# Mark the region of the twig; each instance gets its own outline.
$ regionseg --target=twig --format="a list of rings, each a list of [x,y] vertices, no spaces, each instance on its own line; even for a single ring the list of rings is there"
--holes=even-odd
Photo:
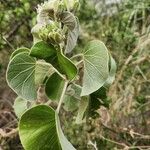
[[[77,66],[78,66],[84,61],[82,60],[80,61],[75,64]]]
[[[98,150],[96,142],[94,143],[91,141],[89,141],[88,144],[89,145],[93,146],[95,150]]]
[[[105,137],[101,135],[100,136],[101,138],[107,141],[115,144],[121,146],[126,150],[134,149],[139,148],[137,149],[145,148],[143,149],[147,148],[150,148],[150,146],[129,146],[124,143],[119,143],[121,142],[114,141]]]
[[[2,130],[4,129],[0,129],[0,136],[3,138],[11,137],[17,134],[18,130],[18,128],[14,129],[11,130],[11,131],[7,133]]]
[[[77,54],[73,56],[72,55],[71,60],[75,59],[79,57],[83,57],[83,54]]]
[[[2,38],[14,51],[15,49],[12,45],[7,39],[7,37],[6,39],[3,35]]]
[[[58,106],[56,111],[57,111],[58,114],[60,110],[60,108],[64,99],[64,97],[68,84],[68,82],[70,81],[66,80],[64,86],[61,96],[59,101]]]
[[[116,141],[114,141],[105,137],[101,135],[100,136],[101,138],[107,141],[118,145],[124,147],[128,147],[125,143],[121,143]]]

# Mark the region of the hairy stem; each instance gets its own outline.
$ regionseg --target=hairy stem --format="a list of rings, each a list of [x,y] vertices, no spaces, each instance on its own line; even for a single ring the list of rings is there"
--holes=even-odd
[[[77,54],[71,57],[71,60],[75,59],[80,57],[83,58],[83,54],[81,53],[79,54]]]
[[[64,99],[64,97],[68,84],[69,81],[67,80],[66,79],[65,84],[61,95],[58,105],[56,112],[57,111],[58,114],[60,110],[60,108]]]

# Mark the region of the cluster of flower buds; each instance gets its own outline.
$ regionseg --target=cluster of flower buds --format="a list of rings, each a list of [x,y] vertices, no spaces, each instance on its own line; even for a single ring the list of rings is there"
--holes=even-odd
[[[59,44],[63,42],[65,38],[63,34],[64,34],[61,22],[60,21],[59,17],[63,12],[67,11],[74,12],[78,9],[79,5],[79,0],[50,0],[45,2],[40,5],[38,5],[37,12],[38,13],[37,18],[37,24],[33,27],[32,32],[34,39],[34,43],[35,43],[40,40],[43,40],[47,42],[51,42],[51,44]]]
[[[60,29],[58,24],[55,22],[50,22],[52,23],[48,24],[40,29],[39,31],[39,35],[40,39],[44,40],[42,41],[50,42],[51,44],[60,43],[64,40],[65,37],[64,36],[61,29]]]

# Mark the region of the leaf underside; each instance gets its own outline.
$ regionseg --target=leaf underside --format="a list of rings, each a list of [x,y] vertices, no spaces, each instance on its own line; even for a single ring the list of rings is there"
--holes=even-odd
[[[29,56],[28,53],[20,53],[16,55],[10,62],[7,69],[7,81],[9,85],[18,95],[24,99],[29,100],[35,100],[37,96],[35,82],[35,69],[36,63],[35,59]]]
[[[10,59],[11,60],[13,58],[15,58],[13,57],[20,53],[25,52],[29,53],[30,51],[31,50],[25,47],[22,47],[17,49],[11,54]]]
[[[65,54],[68,53],[72,52],[72,51],[75,47],[77,43],[77,41],[79,34],[79,23],[78,19],[77,19],[75,27],[73,30],[70,30],[68,31],[67,42],[65,50]]]
[[[96,91],[103,86],[107,79],[109,74],[109,65],[108,67],[109,61],[109,56],[108,51],[104,44],[100,41],[96,40],[89,42],[87,46],[84,51],[83,56],[84,54],[84,68],[83,85],[81,95],[81,96],[85,96],[90,94]]]
[[[71,30],[73,30],[75,28],[76,24],[76,20],[75,16],[70,12],[66,11],[62,13],[61,12],[60,18],[61,22],[65,25]]]

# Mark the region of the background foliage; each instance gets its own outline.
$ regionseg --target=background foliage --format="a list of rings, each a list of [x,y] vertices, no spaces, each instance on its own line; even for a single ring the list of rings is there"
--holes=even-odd
[[[115,149],[149,149],[150,147],[150,100],[150,85],[149,87],[150,77],[149,69],[150,63],[150,2],[147,0],[128,0],[111,2],[104,0],[81,0],[81,8],[78,14],[81,25],[80,29],[79,46],[75,48],[77,51],[82,49],[87,41],[94,39],[99,39],[103,41],[109,49],[117,62],[118,68],[116,79],[114,83],[109,90],[109,96],[107,101],[111,101],[108,110],[104,107],[99,108],[97,112],[101,115],[94,121],[92,118],[82,127],[71,123],[72,114],[62,111],[62,118],[64,125],[64,130],[66,134],[77,149],[82,150],[104,149],[108,150]],[[6,67],[8,63],[10,54],[18,47],[23,46],[30,47],[32,43],[32,36],[30,32],[31,29],[36,22],[35,18],[36,12],[36,5],[43,1],[35,0],[31,1],[27,0],[1,0],[0,3],[0,149],[9,150],[22,149],[19,140],[16,127],[17,127],[17,120],[12,107],[13,102],[16,96],[8,87],[5,80],[5,75]],[[65,115],[68,119],[63,119]]]

